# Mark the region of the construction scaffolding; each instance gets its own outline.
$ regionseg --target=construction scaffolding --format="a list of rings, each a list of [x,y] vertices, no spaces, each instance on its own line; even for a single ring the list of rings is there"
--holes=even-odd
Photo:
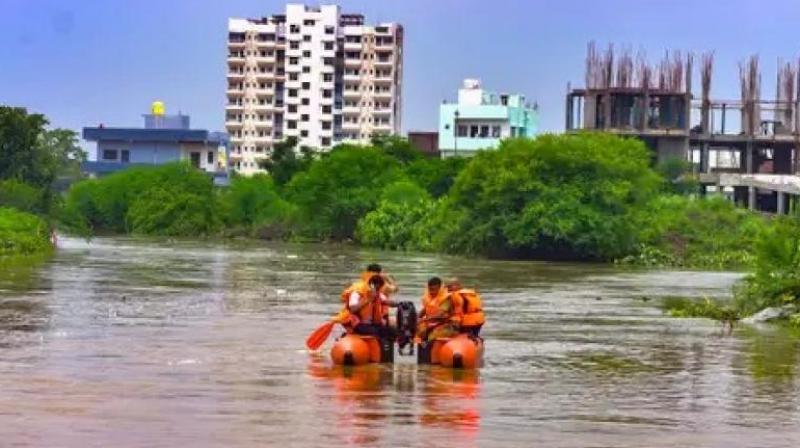
[[[784,213],[800,205],[800,177],[798,157],[800,142],[800,63],[778,61],[775,100],[762,99],[759,55],[752,55],[739,65],[740,97],[736,100],[714,100],[711,93],[715,54],[710,52],[700,55],[700,97],[696,101],[692,93],[693,54],[667,50],[656,64],[649,63],[643,52],[633,53],[628,46],[617,50],[612,44],[600,52],[593,41],[587,47],[584,89],[568,89],[566,107],[566,131],[598,130],[641,139],[653,150],[655,162],[680,157],[692,161],[706,191],[723,193],[744,206],[769,212]]]

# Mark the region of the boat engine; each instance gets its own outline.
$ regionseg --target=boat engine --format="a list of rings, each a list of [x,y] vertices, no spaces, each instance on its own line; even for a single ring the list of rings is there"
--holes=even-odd
[[[413,343],[417,328],[417,313],[413,302],[403,301],[398,304],[396,318],[397,332],[398,354],[405,356],[414,356],[414,343]]]

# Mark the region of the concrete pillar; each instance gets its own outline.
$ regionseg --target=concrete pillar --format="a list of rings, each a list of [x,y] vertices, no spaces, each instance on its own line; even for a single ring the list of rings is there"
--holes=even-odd
[[[786,197],[785,193],[781,191],[777,191],[777,215],[781,215],[785,214],[785,208],[786,210],[785,203]]]
[[[748,186],[748,209],[751,210],[755,210],[756,208],[756,191],[755,187],[750,186],[749,188]]]
[[[754,157],[752,141],[748,141],[746,145],[745,152],[745,163],[746,169],[745,174],[754,174]]]
[[[700,172],[707,173],[711,172],[709,164],[710,154],[710,149],[708,143],[704,143],[701,148],[700,167]]]

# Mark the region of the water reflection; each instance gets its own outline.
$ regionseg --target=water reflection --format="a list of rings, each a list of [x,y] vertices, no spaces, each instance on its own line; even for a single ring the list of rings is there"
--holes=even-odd
[[[50,290],[52,285],[47,276],[42,276],[42,268],[47,265],[43,259],[33,259],[23,258],[11,260],[0,260],[0,348],[22,345],[39,340],[38,333],[47,329],[51,318],[51,311],[48,305],[46,293]]]
[[[478,401],[481,387],[479,370],[450,369],[433,366],[428,369],[424,369],[421,373],[425,378],[422,393],[423,412],[420,418],[421,425],[443,426],[458,429],[458,435],[466,442],[474,441],[475,437],[480,426],[480,410]]]

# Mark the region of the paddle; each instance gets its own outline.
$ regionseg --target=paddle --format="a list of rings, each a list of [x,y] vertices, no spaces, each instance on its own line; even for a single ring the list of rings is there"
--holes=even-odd
[[[317,350],[327,339],[335,326],[336,322],[332,321],[328,321],[323,324],[311,333],[306,340],[306,346],[311,350]]]

